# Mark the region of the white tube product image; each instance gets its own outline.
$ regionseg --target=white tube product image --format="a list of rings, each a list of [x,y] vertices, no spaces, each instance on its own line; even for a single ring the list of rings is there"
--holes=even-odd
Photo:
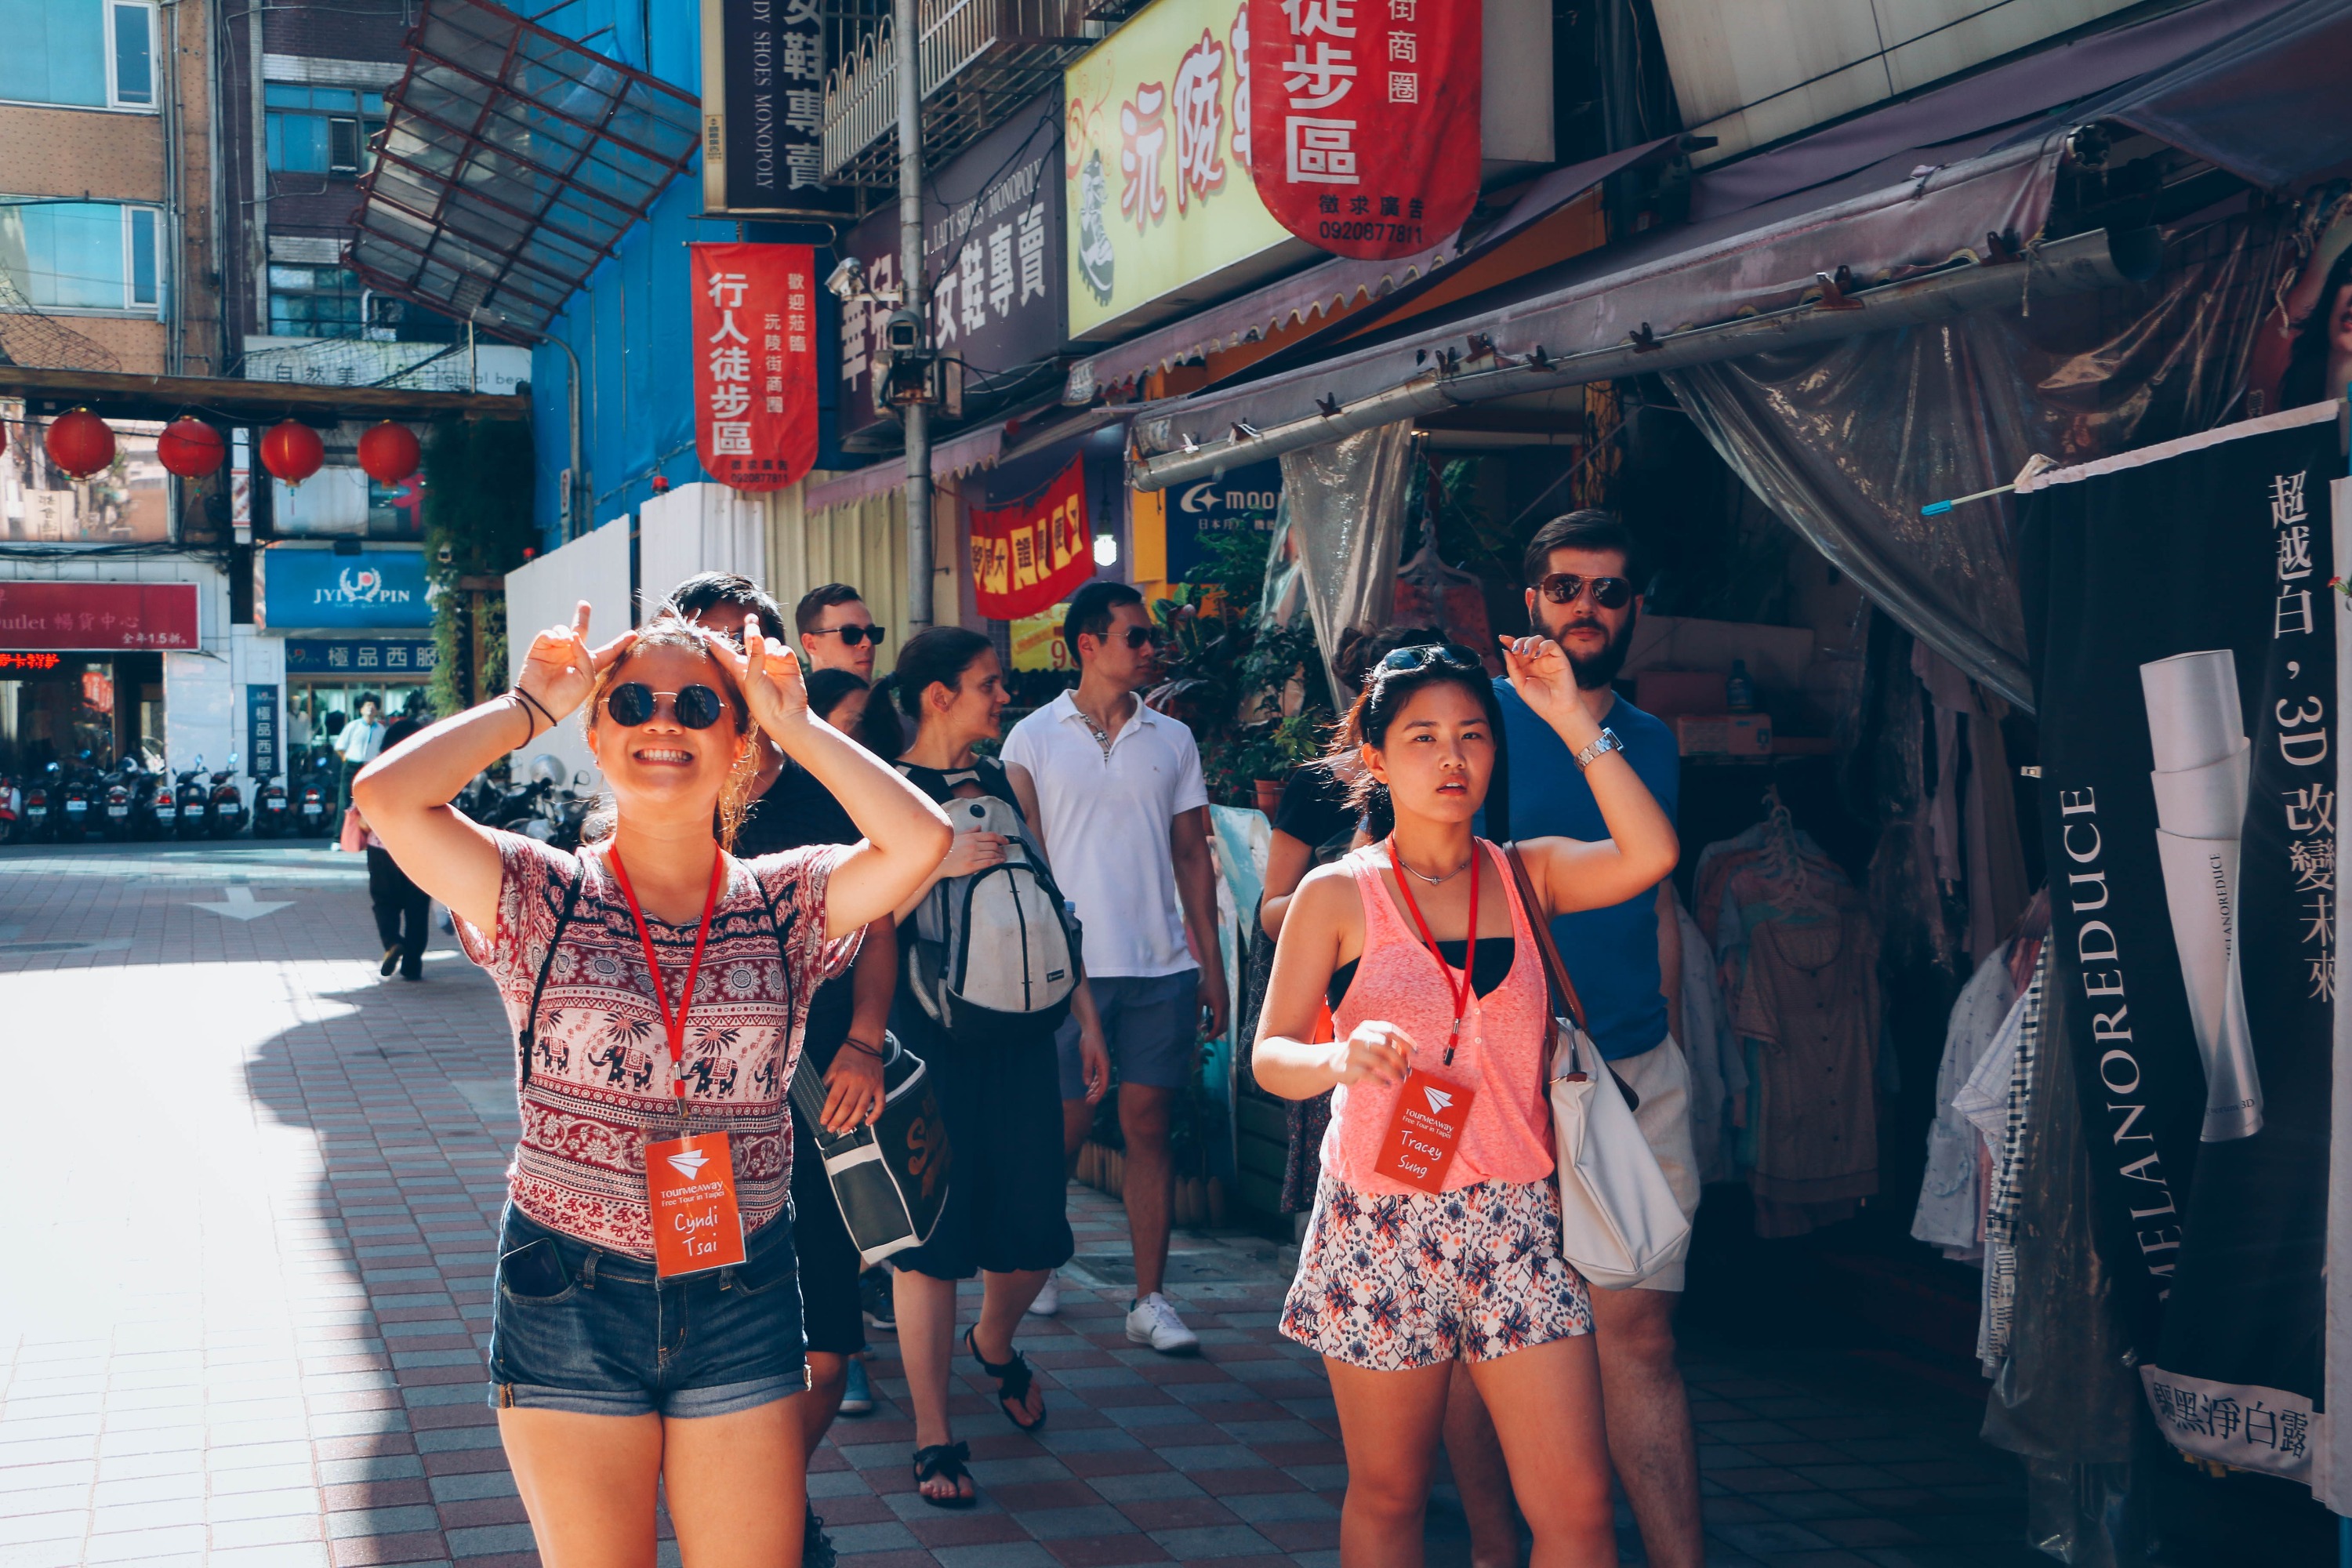
[[[2263,1128],[2263,1098],[2251,1041],[2237,949],[2237,897],[2242,826],[2250,782],[2251,750],[2243,721],[2232,651],[2222,649],[2179,654],[2139,667],[2156,771],[2151,773],[2158,815],[2157,847],[2190,1015],[2209,1091],[2200,1140],[2217,1142],[2251,1136]]]

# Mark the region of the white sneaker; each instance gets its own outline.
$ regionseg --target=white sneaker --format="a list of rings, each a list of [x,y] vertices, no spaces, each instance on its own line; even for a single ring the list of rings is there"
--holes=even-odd
[[[1049,1318],[1057,1315],[1060,1304],[1057,1276],[1049,1271],[1047,1278],[1036,1297],[1025,1310],[1027,1315]]]
[[[1199,1352],[1200,1338],[1183,1323],[1171,1303],[1161,1293],[1154,1292],[1135,1302],[1126,1319],[1126,1335],[1130,1342],[1148,1345],[1162,1354],[1192,1354]]]

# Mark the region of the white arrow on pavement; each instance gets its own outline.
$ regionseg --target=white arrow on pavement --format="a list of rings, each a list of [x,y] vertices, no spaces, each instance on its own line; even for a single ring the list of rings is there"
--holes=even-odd
[[[225,888],[225,901],[193,902],[192,907],[208,910],[225,918],[250,921],[292,906],[292,901],[257,901],[247,886],[234,883]]]

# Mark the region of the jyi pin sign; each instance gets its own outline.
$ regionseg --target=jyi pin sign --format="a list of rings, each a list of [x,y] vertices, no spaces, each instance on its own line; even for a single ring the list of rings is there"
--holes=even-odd
[[[729,1134],[713,1131],[649,1145],[646,1152],[657,1276],[663,1279],[740,1264],[746,1255],[735,1190]]]

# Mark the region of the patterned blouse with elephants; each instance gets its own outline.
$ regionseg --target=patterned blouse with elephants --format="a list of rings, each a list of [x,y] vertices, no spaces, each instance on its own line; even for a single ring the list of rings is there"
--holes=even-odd
[[[508,1175],[510,1201],[530,1218],[592,1245],[644,1259],[653,1257],[644,1148],[678,1134],[672,1066],[637,931],[602,846],[572,855],[524,836],[496,832],[504,868],[496,933],[456,921],[463,949],[495,979],[517,1037],[521,1133]],[[790,1185],[793,1132],[784,1100],[814,992],[854,957],[858,934],[825,941],[825,887],[846,847],[815,846],[747,861],[729,858],[686,1028],[683,1069],[692,1131],[730,1133],[740,1217],[749,1235],[782,1213]],[[519,1042],[541,962],[573,880],[586,878],[547,977],[527,1084],[521,1081]],[[675,924],[646,915],[672,1004],[691,960],[698,921]]]

